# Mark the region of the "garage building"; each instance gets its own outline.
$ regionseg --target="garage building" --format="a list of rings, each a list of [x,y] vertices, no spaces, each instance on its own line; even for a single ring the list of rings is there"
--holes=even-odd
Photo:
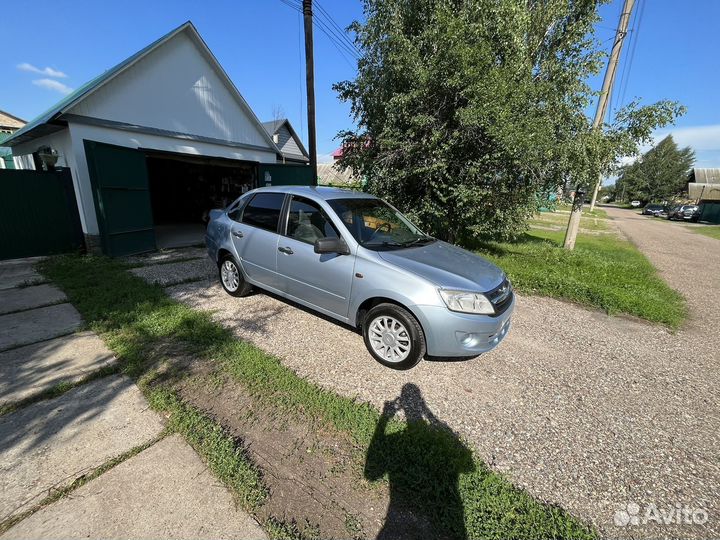
[[[309,167],[280,165],[282,153],[225,72],[191,23],[187,22],[73,92],[48,111],[11,135],[2,144],[11,148],[20,168],[32,169],[53,168],[52,159],[43,161],[42,156],[57,156],[56,166],[70,169],[81,224],[88,250],[120,255],[201,242],[209,209],[225,206],[245,191],[281,179],[283,184],[310,184],[313,178]]]

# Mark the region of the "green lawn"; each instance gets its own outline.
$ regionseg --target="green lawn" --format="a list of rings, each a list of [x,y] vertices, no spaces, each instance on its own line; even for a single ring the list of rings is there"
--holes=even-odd
[[[530,222],[531,226],[549,227],[566,229],[569,218],[569,213],[559,212],[543,212],[536,215]],[[580,230],[603,232],[610,231],[610,220],[605,217],[583,213],[580,222]]]
[[[713,238],[720,240],[720,225],[715,226],[713,225],[705,225],[703,226],[698,226],[688,227],[688,229],[695,233],[704,235]]]
[[[565,231],[551,231],[533,230],[514,243],[489,242],[480,246],[479,253],[489,258],[505,270],[518,290],[526,294],[542,295],[571,300],[585,305],[600,308],[612,314],[622,313],[637,316],[650,321],[663,323],[673,328],[680,327],[687,314],[684,298],[667,285],[657,274],[650,262],[631,243],[611,235],[578,235],[575,251],[568,251],[562,248]]]
[[[169,417],[169,429],[182,433],[246,509],[253,513],[263,504],[268,494],[262,483],[262,471],[249,461],[242,448],[211,418],[181,401],[153,370],[152,362],[160,346],[169,344],[186,355],[213,362],[229,376],[240,382],[265,408],[275,411],[278,418],[299,415],[338,433],[339,439],[350,439],[359,453],[372,454],[392,468],[398,494],[417,508],[450,537],[487,538],[595,538],[595,531],[560,508],[536,500],[485,465],[453,433],[422,422],[405,423],[395,419],[386,421],[375,408],[321,388],[282,365],[278,359],[250,344],[237,339],[207,313],[194,310],[169,298],[160,287],[151,285],[130,274],[120,262],[108,258],[64,256],[49,259],[41,263],[41,272],[63,289],[90,327],[102,336],[118,357],[121,371],[139,380],[152,406]],[[402,452],[385,439],[377,439],[376,432],[383,425],[389,434],[403,433]],[[293,536],[272,517],[266,521],[266,528],[276,536]],[[450,470],[465,471],[454,484]]]

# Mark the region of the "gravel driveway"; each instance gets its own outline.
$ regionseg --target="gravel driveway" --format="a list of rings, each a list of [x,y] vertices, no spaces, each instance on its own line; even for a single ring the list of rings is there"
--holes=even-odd
[[[382,406],[385,400],[396,398],[405,382],[416,383],[433,413],[463,435],[476,449],[480,457],[538,498],[557,504],[590,521],[609,537],[667,537],[700,538],[720,536],[720,409],[717,396],[720,385],[718,322],[720,318],[720,242],[669,224],[642,219],[629,212],[611,211],[619,226],[658,266],[669,283],[687,296],[693,317],[687,327],[675,335],[659,326],[608,315],[542,297],[519,297],[512,331],[498,350],[466,362],[424,362],[409,372],[394,372],[375,363],[365,350],[361,337],[351,330],[260,292],[243,300],[227,296],[214,279],[169,287],[170,295],[194,307],[214,311],[214,316],[238,335],[275,354],[299,374],[337,392]],[[659,512],[676,511],[678,505],[708,512],[705,525],[669,525],[653,523],[621,526],[630,502],[639,505],[640,519],[653,504]],[[684,267],[677,264],[679,253],[684,257]]]

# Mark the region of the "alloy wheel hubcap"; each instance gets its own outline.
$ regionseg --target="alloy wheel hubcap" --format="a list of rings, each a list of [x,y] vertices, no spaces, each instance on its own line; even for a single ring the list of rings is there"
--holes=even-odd
[[[238,289],[240,281],[239,273],[237,267],[233,262],[228,260],[224,262],[221,268],[221,277],[224,285],[229,291],[234,292]]]
[[[411,345],[411,341],[409,333],[403,324],[395,318],[388,316],[381,316],[374,319],[369,326],[369,340],[373,351],[385,360],[389,362],[400,362],[406,359],[410,353]]]

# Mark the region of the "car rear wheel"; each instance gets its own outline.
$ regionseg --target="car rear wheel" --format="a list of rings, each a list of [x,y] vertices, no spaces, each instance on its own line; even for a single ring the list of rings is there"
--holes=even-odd
[[[225,291],[232,296],[240,297],[248,295],[252,291],[252,286],[245,281],[243,274],[233,257],[227,255],[220,262],[219,267],[220,281]]]
[[[405,309],[395,304],[384,303],[376,306],[369,311],[364,318],[362,328],[365,345],[372,356],[380,363],[393,369],[404,370],[412,368],[422,360],[426,353],[425,337],[422,328],[416,319]]]

